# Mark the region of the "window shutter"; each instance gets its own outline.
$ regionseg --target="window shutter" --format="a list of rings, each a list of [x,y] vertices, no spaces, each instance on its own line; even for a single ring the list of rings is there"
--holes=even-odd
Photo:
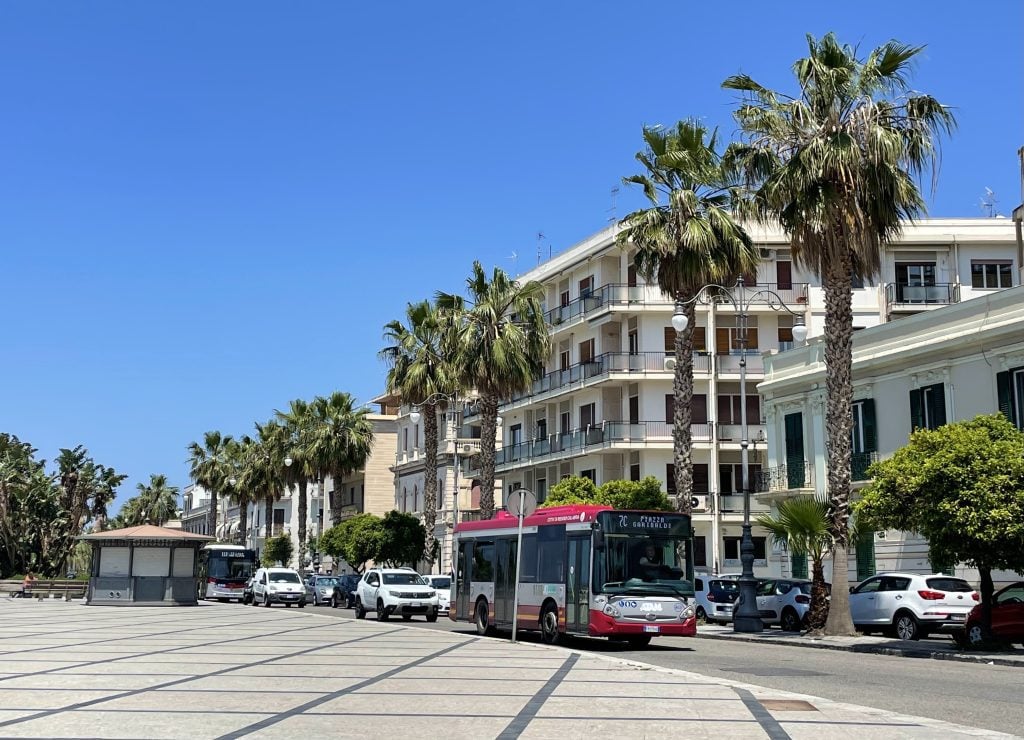
[[[788,488],[803,488],[805,481],[802,413],[798,412],[786,415],[784,420],[785,426],[786,462],[787,468]]]
[[[944,385],[940,383],[931,386],[931,392],[929,395],[929,420],[931,423],[930,429],[935,429],[946,424],[946,411],[944,391]]]
[[[998,403],[998,410],[1008,418],[1014,424],[1019,427],[1020,423],[1016,416],[1015,409],[1013,406],[1011,398],[1011,375],[1009,371],[996,373],[996,379]]]
[[[676,334],[675,330],[672,326],[664,327],[664,351],[667,353],[674,353],[675,349],[675,340]]]
[[[922,428],[924,425],[922,401],[922,393],[921,389],[912,389],[909,395],[910,403],[911,431]]]
[[[708,464],[704,463],[695,463],[693,466],[693,489],[694,493],[701,493],[705,494],[709,492],[709,473]]]
[[[693,394],[691,405],[691,424],[708,424],[707,394]]]
[[[665,422],[670,425],[674,423],[674,394],[666,394],[665,399]]]
[[[695,326],[693,330],[693,351],[704,352],[707,352],[706,343],[706,327]]]
[[[874,532],[864,532],[859,535],[856,545],[856,557],[857,577],[858,581],[862,581],[874,575],[875,571]]]
[[[727,328],[716,328],[715,333],[715,337],[716,353],[720,355],[725,355],[730,354],[730,330]]]
[[[792,554],[791,559],[792,577],[805,579],[808,578],[808,568],[806,555],[802,555]]]
[[[865,452],[875,452],[878,450],[877,443],[877,431],[874,398],[862,400],[862,418],[864,429]]]

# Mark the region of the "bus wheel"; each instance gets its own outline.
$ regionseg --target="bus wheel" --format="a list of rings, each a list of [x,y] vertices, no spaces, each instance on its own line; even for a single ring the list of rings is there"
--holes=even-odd
[[[630,648],[636,649],[645,647],[649,645],[652,639],[650,635],[632,635],[627,638],[627,642]]]
[[[557,608],[554,604],[550,603],[543,608],[540,619],[540,623],[543,641],[547,644],[553,645],[559,643],[563,637],[558,628],[558,615]]]
[[[476,603],[475,621],[478,634],[484,636],[493,634],[493,627],[489,626],[488,607],[486,600],[482,598]]]

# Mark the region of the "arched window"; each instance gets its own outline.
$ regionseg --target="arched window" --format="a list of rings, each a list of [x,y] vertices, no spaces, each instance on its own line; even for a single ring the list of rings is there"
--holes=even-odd
[[[402,493],[402,500],[401,498],[400,510],[406,513],[408,505],[407,501],[408,497],[407,488],[403,486]]]

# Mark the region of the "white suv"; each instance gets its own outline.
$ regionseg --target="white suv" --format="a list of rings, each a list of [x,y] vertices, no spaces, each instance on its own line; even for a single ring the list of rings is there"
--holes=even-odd
[[[414,571],[407,569],[374,568],[367,571],[359,582],[356,591],[355,615],[358,620],[364,618],[368,612],[375,612],[378,621],[385,621],[393,614],[399,615],[408,622],[416,614],[425,615],[427,622],[436,622],[438,615],[438,599],[436,591]]]
[[[253,578],[252,593],[252,604],[268,607],[275,603],[283,603],[289,607],[293,604],[297,604],[299,608],[305,607],[306,590],[297,572],[292,569],[280,567],[259,568]]]
[[[438,600],[438,608],[441,613],[448,614],[450,610],[451,580],[450,575],[434,574],[420,576],[430,585],[436,589]]]
[[[897,572],[878,574],[851,588],[849,600],[853,621],[857,629],[865,633],[872,631],[892,632],[901,640],[916,640],[927,637],[929,633],[957,633],[964,630],[967,615],[978,602],[979,595],[968,582],[960,578],[938,574],[924,575]]]

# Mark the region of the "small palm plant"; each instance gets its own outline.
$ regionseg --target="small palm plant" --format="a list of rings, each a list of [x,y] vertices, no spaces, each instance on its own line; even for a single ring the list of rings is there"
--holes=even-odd
[[[833,539],[830,533],[831,513],[829,504],[816,498],[807,496],[799,496],[782,501],[778,506],[777,516],[761,515],[756,523],[768,531],[774,542],[779,543],[793,555],[808,557],[812,564],[812,588],[811,601],[807,616],[807,625],[810,630],[819,630],[824,627],[828,614],[828,592],[824,576],[823,561],[831,552]]]

